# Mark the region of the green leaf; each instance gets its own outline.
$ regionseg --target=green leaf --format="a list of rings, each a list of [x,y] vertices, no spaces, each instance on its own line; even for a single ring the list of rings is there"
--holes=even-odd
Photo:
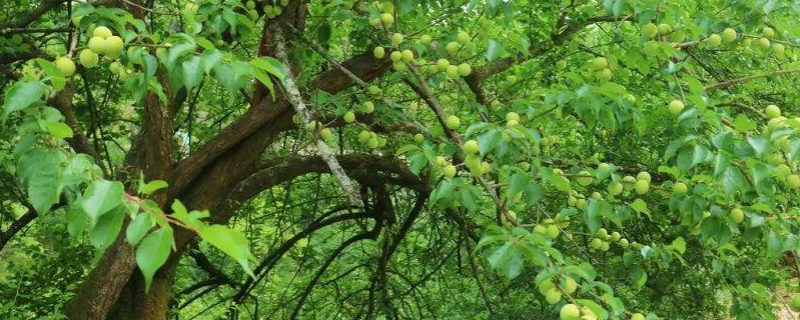
[[[18,161],[17,174],[22,182],[27,185],[28,198],[34,209],[41,215],[47,213],[53,205],[59,201],[59,196],[62,188],[61,179],[63,165],[66,161],[66,157],[64,153],[58,150],[47,149],[43,148],[34,148],[22,155]]]
[[[123,211],[118,209],[101,216],[91,228],[89,234],[90,243],[95,247],[102,250],[111,245],[115,240],[121,229],[125,215]]]
[[[48,131],[54,136],[59,139],[64,139],[73,137],[73,131],[67,124],[59,122],[47,122]]]
[[[500,57],[504,50],[504,48],[503,44],[493,39],[490,39],[487,44],[486,59],[490,62],[495,60]]]
[[[136,250],[135,259],[145,279],[146,291],[148,291],[151,284],[153,275],[167,260],[174,241],[173,236],[173,232],[171,228],[160,228],[146,236],[141,242]]]
[[[508,280],[516,278],[521,272],[524,262],[522,253],[515,249],[511,242],[507,242],[503,245],[496,249],[489,255],[487,259],[491,267],[502,275]]]
[[[83,196],[82,203],[84,211],[88,214],[91,221],[91,225],[95,225],[100,217],[118,206],[122,203],[124,194],[124,187],[121,182],[102,180],[97,180],[89,186]]]
[[[686,241],[681,237],[679,237],[674,240],[670,246],[670,247],[674,249],[682,254],[685,253],[686,249]]]
[[[193,57],[183,62],[181,67],[183,81],[187,91],[189,91],[193,88],[199,85],[202,79],[203,75],[202,70],[200,66],[201,62],[201,58],[198,56],[193,56]]]
[[[155,224],[151,217],[149,213],[140,213],[131,221],[126,230],[126,238],[129,244],[133,246],[137,245],[139,242]]]
[[[527,173],[522,172],[518,172],[511,177],[507,193],[507,198],[512,199],[528,185],[530,181],[530,178]]]
[[[32,82],[18,82],[6,91],[4,99],[4,108],[3,119],[7,118],[11,113],[28,108],[35,103],[41,101],[43,95],[46,87],[40,81],[36,81]]]
[[[248,273],[251,277],[255,277],[252,272],[249,265],[250,252],[248,246],[247,238],[240,232],[221,225],[211,225],[199,228],[198,233],[202,239],[220,250],[231,257],[240,264],[244,271]]]
[[[489,130],[478,138],[479,147],[480,155],[483,156],[495,149],[502,140],[502,134],[500,130]]]
[[[647,280],[647,274],[644,269],[639,266],[635,266],[630,270],[629,275],[632,280],[633,280],[636,285],[639,290],[643,287]]]
[[[259,57],[251,60],[251,64],[257,69],[264,71],[274,76],[282,81],[286,76],[286,70],[284,66],[281,62],[274,58],[264,56],[266,57]]]
[[[166,181],[160,180],[155,180],[149,182],[141,188],[140,193],[145,195],[149,195],[157,191],[168,187],[168,183]]]
[[[67,228],[69,233],[72,238],[78,238],[78,236],[82,234],[86,227],[87,223],[87,215],[83,210],[80,204],[80,199],[69,203],[66,209],[67,219]]]

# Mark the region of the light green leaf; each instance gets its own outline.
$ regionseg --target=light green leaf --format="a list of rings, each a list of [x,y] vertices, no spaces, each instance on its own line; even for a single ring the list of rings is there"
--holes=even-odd
[[[254,277],[248,261],[251,255],[248,246],[247,238],[240,232],[221,225],[211,225],[209,226],[204,226],[198,229],[198,233],[202,239],[220,250],[231,257],[240,264],[243,269],[252,277]]]
[[[129,244],[133,246],[137,245],[139,242],[155,224],[152,220],[149,213],[143,213],[145,212],[139,214],[131,221],[126,230],[126,238]]]
[[[121,182],[102,180],[97,180],[89,186],[83,196],[82,203],[83,210],[89,215],[91,221],[91,225],[95,225],[100,217],[118,206],[122,203],[124,194],[124,187]]]
[[[17,82],[5,92],[3,118],[5,118],[13,112],[25,109],[37,102],[41,101],[43,95],[46,87],[39,81],[33,81],[31,82]]]
[[[146,291],[148,291],[151,284],[153,275],[168,259],[173,243],[173,232],[171,228],[160,228],[146,236],[141,242],[136,250],[135,259],[145,279]]]

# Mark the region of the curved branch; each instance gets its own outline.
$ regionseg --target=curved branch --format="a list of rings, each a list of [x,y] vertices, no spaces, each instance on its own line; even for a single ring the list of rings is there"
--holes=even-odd
[[[786,70],[782,70],[754,75],[735,79],[733,79],[708,86],[704,89],[707,91],[713,91],[718,89],[727,88],[739,84],[746,82],[763,78],[800,73],[800,69],[788,69]]]

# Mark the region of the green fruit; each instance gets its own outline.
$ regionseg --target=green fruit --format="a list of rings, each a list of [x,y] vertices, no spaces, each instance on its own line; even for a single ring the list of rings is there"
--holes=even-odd
[[[104,26],[99,26],[94,29],[92,34],[96,37],[101,37],[99,38],[105,39],[113,35],[112,31],[108,28]]]
[[[615,196],[621,194],[624,188],[622,184],[617,181],[616,181],[609,183],[609,184],[607,188],[609,194]]]
[[[477,154],[479,151],[479,146],[477,141],[475,140],[469,140],[464,143],[463,149],[464,153],[469,155],[473,154]]]
[[[519,124],[519,122],[515,120],[508,120],[506,125],[508,128],[512,128]]]
[[[420,42],[425,45],[429,45],[432,41],[432,37],[431,36],[426,34],[427,35],[422,35],[420,38]]]
[[[612,168],[611,167],[608,163],[600,163],[597,168],[598,170],[603,171],[608,171]]]
[[[417,133],[419,134],[415,134],[413,139],[415,143],[420,144],[424,142],[425,140],[425,139],[424,135]]]
[[[775,43],[774,45],[773,43],[771,50],[774,55],[778,57],[783,57],[785,52],[785,46],[779,43]]]
[[[436,66],[438,67],[439,71],[446,71],[449,66],[450,66],[450,62],[446,59],[439,59],[437,62]]]
[[[583,186],[586,186],[592,183],[593,179],[591,175],[588,171],[582,171],[578,173],[579,177],[576,178],[577,183]]]
[[[450,78],[457,78],[459,75],[459,67],[454,65],[450,65],[446,70],[446,75]]]
[[[246,8],[250,9],[254,9],[256,6],[255,2],[251,1],[247,1],[246,4]]]
[[[485,173],[491,172],[492,169],[490,164],[487,162],[482,162],[481,165],[481,169],[480,174],[475,174],[477,175],[481,175]]]
[[[448,160],[444,157],[442,156],[437,156],[436,159],[435,164],[439,166],[445,166],[449,164]]]
[[[400,33],[393,33],[391,37],[391,42],[393,46],[397,46],[401,44],[404,40],[404,36]]]
[[[75,73],[76,67],[74,63],[70,58],[66,57],[58,57],[54,62],[57,69],[66,77],[70,77]]]
[[[399,51],[395,51],[390,54],[390,59],[395,62],[402,60],[402,53]]]
[[[676,115],[680,114],[685,107],[684,103],[682,101],[678,100],[674,100],[669,103],[669,104],[668,108],[670,113],[674,115]]]
[[[470,171],[472,173],[476,175],[480,175],[482,172],[482,164],[480,156],[473,154],[472,154],[465,157],[465,161],[464,162],[466,166]]]
[[[685,183],[681,182],[675,182],[677,183],[673,184],[673,193],[678,194],[686,194],[688,191],[688,187]]]
[[[580,317],[580,309],[574,304],[566,304],[561,308],[559,313],[560,319],[561,320],[581,320]]]
[[[549,238],[554,239],[558,237],[560,233],[560,230],[557,225],[553,224],[551,224],[546,227],[546,236]]]
[[[637,180],[636,184],[635,185],[635,190],[637,194],[644,194],[648,192],[649,190],[650,185],[648,181],[644,180]]]
[[[770,119],[777,118],[781,116],[781,112],[780,108],[776,105],[768,105],[765,110],[765,115]]]
[[[562,294],[559,290],[555,288],[550,288],[545,295],[545,299],[550,305],[558,303],[561,300]]]
[[[123,67],[122,66],[119,62],[115,61],[110,64],[109,69],[113,74],[117,74],[118,75],[123,71]]]
[[[594,249],[600,249],[603,243],[603,241],[599,238],[594,238],[590,243],[590,247]]]
[[[184,8],[187,12],[194,13],[197,11],[198,7],[198,5],[194,3],[190,2],[186,4]]]
[[[550,280],[547,280],[543,282],[539,284],[538,284],[537,288],[540,293],[544,295],[549,291],[554,288],[555,288],[555,284]],[[543,232],[538,232],[541,233],[545,233]],[[537,227],[539,226],[541,225],[537,225]]]
[[[645,320],[645,316],[643,314],[639,313],[636,313],[632,314],[630,319],[633,320]]]
[[[714,47],[721,45],[722,39],[719,35],[715,33],[716,34],[711,34],[706,40],[706,42],[709,46]]]
[[[469,34],[466,32],[462,31],[458,33],[457,38],[457,42],[462,45],[465,45],[471,42],[471,38]]]
[[[791,169],[788,165],[784,163],[781,163],[777,165],[777,169],[780,171],[783,176],[787,176],[787,175],[791,174]]]
[[[730,215],[731,219],[737,224],[739,224],[742,222],[743,222],[745,216],[742,210],[738,208],[733,208],[735,209],[731,210]]]
[[[597,57],[592,60],[592,66],[594,70],[600,70],[604,69],[608,67],[608,62],[606,58],[602,57]]]
[[[641,172],[637,175],[637,180],[643,180],[649,182],[651,181],[651,175],[647,172],[643,172],[645,171]]]
[[[405,50],[403,51],[402,52],[402,60],[407,63],[412,61],[414,59],[414,55],[412,51],[410,50]]]
[[[595,76],[599,81],[604,82],[610,81],[613,76],[613,74],[611,70],[607,68],[602,70],[595,73]]]
[[[520,119],[520,117],[518,113],[514,112],[508,112],[506,115],[506,120],[508,121],[512,120],[519,121]]]
[[[556,68],[562,70],[566,68],[567,66],[567,62],[563,60],[559,60],[556,64]]]
[[[376,58],[381,59],[385,57],[385,50],[384,48],[379,46],[374,49],[373,53]]]
[[[443,170],[443,173],[445,177],[449,178],[453,178],[456,174],[457,171],[455,166],[451,165],[447,165]]]
[[[601,228],[596,232],[596,236],[599,238],[606,238],[604,237],[608,236],[608,232],[605,228]]]
[[[614,241],[615,242],[621,239],[621,236],[619,232],[613,232],[610,236],[610,241]]]
[[[513,85],[517,83],[518,79],[517,77],[513,75],[510,75],[506,77],[506,82],[507,80],[508,84],[513,86]]]
[[[654,37],[657,33],[658,31],[658,27],[653,23],[649,23],[642,27],[642,33],[646,38],[650,38]]]
[[[390,13],[388,14],[394,13],[394,6],[392,2],[387,2],[389,1],[382,3],[380,7],[381,11],[385,13]]]
[[[384,13],[380,15],[380,20],[383,24],[388,26],[389,25],[393,24],[395,20],[394,19],[393,15],[388,13]]]
[[[600,247],[600,251],[605,252],[609,250],[610,248],[610,244],[607,242],[602,242],[602,243]]]
[[[458,117],[454,116],[450,116],[446,119],[445,124],[448,129],[454,130],[459,128],[460,126],[460,120]]]
[[[636,183],[637,183],[637,179],[632,176],[629,176],[629,175],[622,178],[621,181],[625,190],[629,190],[634,188]]]
[[[722,36],[722,41],[725,43],[729,43],[735,41],[737,37],[737,33],[734,29],[730,28],[726,28],[722,33],[721,38]]]
[[[455,42],[449,42],[446,46],[446,50],[449,54],[453,55],[458,51],[460,47],[459,43]]]
[[[343,116],[344,121],[347,123],[351,123],[355,122],[356,118],[356,116],[354,112],[352,111],[347,111]]]
[[[546,227],[537,224],[533,229],[534,232],[537,233],[541,234],[545,234],[547,231]],[[552,282],[548,281],[545,283],[550,283],[548,284],[552,285]]]
[[[374,112],[375,106],[374,108],[374,103],[370,101],[367,101],[363,104],[364,108],[364,112],[368,114]]]
[[[381,23],[381,19],[379,18],[373,18],[369,20],[369,24],[373,27],[379,27]]]
[[[798,296],[789,301],[788,305],[791,310],[796,312],[800,312],[800,296]]]
[[[82,66],[86,68],[92,68],[98,65],[99,60],[99,56],[91,50],[89,49],[83,49],[79,54],[79,61]]]
[[[92,51],[97,54],[102,54],[104,53],[105,43],[105,38],[99,37],[100,36],[95,36],[90,39],[87,46]]]
[[[756,43],[756,44],[760,49],[765,50],[769,48],[771,43],[770,44],[770,40],[766,38],[760,38]]]
[[[618,243],[622,248],[627,248],[629,245],[629,243],[627,239],[623,238],[624,239],[620,239]]]
[[[465,77],[469,75],[470,75],[472,70],[470,65],[466,63],[461,63],[457,68],[457,72],[459,76]]]
[[[120,56],[123,50],[124,42],[120,37],[116,36],[110,36],[104,40],[103,50],[104,54],[110,58],[114,59]]]
[[[368,141],[372,136],[370,132],[365,130],[362,130],[359,134],[358,136],[358,140],[363,143]]]
[[[331,139],[333,135],[331,129],[329,128],[322,128],[324,129],[320,130],[320,136],[322,139],[323,140],[327,141]]]
[[[787,177],[787,186],[792,189],[795,189],[800,188],[800,176],[799,176],[795,174],[792,174]]]
[[[368,141],[368,147],[373,149],[379,147],[380,143],[379,139],[375,136],[372,136]]]
[[[658,34],[663,35],[664,35],[668,34],[672,32],[672,27],[668,24],[662,23],[657,26],[657,30]]]
[[[764,27],[763,30],[763,34],[766,38],[770,39],[774,38],[775,34],[775,30],[769,27]]]
[[[567,294],[571,294],[575,292],[577,289],[578,283],[571,277],[566,277],[563,282],[563,289]]]

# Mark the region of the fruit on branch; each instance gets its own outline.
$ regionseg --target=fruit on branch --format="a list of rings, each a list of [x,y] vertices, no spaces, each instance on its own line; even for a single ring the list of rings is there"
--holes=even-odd
[[[557,238],[560,234],[560,230],[558,226],[554,223],[550,223],[546,228],[546,236],[551,239],[553,239]]]
[[[785,48],[783,44],[778,43],[774,43],[776,44],[773,44],[771,50],[774,55],[778,57],[783,57],[785,52]]]
[[[479,176],[482,174],[482,164],[480,156],[473,154],[472,154],[465,157],[465,161],[464,162],[466,166],[474,176]]]
[[[621,235],[620,233],[615,231],[610,236],[610,241],[614,241],[615,242],[620,240],[621,239]]]
[[[412,61],[414,59],[414,55],[412,51],[407,49],[402,51],[402,60],[407,63]]]
[[[781,116],[781,112],[780,108],[776,105],[768,105],[765,109],[764,114],[770,119],[777,118]]]
[[[680,114],[685,107],[684,103],[681,101],[676,99],[676,100],[671,101],[668,106],[669,112],[674,115],[676,115]]]
[[[370,132],[366,130],[363,130],[359,133],[358,138],[359,142],[366,143],[372,136]]]
[[[446,71],[449,66],[450,66],[450,62],[446,59],[439,59],[437,62],[436,66],[438,67],[439,71]]]
[[[637,180],[643,180],[649,182],[651,182],[651,176],[648,172],[642,171],[644,172],[640,172],[637,176]]]
[[[390,54],[390,59],[394,62],[398,62],[402,60],[402,52],[398,51],[395,51]]]
[[[256,5],[255,2],[251,1],[247,1],[246,4],[246,8],[249,9],[255,9]]]
[[[374,112],[375,107],[373,102],[371,101],[366,101],[363,105],[364,109],[363,107],[365,113],[369,114],[373,112]]]
[[[371,18],[369,21],[369,23],[371,26],[376,28],[380,26],[381,24],[381,19],[379,18]]]
[[[103,46],[102,50],[106,56],[113,59],[118,58],[121,54],[123,50],[124,42],[120,37],[116,36],[110,36],[104,40]]]
[[[567,65],[567,62],[563,60],[559,60],[556,64],[556,68],[560,70],[566,69]]]
[[[755,43],[757,47],[763,50],[765,50],[769,48],[771,43],[769,39],[765,38],[761,38]]]
[[[446,46],[446,51],[451,55],[455,55],[460,48],[460,44],[456,42],[449,42]]]
[[[645,320],[645,316],[643,314],[639,313],[636,313],[632,314],[630,319],[633,320]]]
[[[388,13],[382,13],[380,17],[381,22],[385,25],[388,26],[394,23],[395,20],[394,19],[393,15]]]
[[[608,67],[608,62],[606,58],[602,57],[597,57],[593,59],[591,64],[594,70],[600,70],[604,69]]]
[[[479,145],[477,141],[475,140],[469,140],[464,143],[463,149],[464,153],[468,155],[477,154],[479,151]]]
[[[738,208],[735,208],[731,210],[730,215],[731,219],[737,224],[740,224],[744,219],[744,214],[742,210]]]
[[[658,34],[663,35],[664,35],[668,34],[672,32],[672,28],[671,25],[664,23],[658,25],[657,30]]]
[[[70,58],[66,57],[58,57],[54,62],[57,69],[66,77],[70,77],[75,73],[76,67],[74,63]]]
[[[737,33],[734,29],[730,28],[726,28],[722,33],[721,38],[722,36],[722,41],[725,43],[729,43],[735,41],[737,37]]]
[[[637,179],[632,176],[629,176],[629,175],[622,178],[621,181],[625,190],[629,190],[634,188],[636,183],[637,183]]]
[[[90,49],[83,49],[79,54],[79,61],[82,66],[86,68],[92,68],[98,65],[99,60],[99,56]]]
[[[117,74],[118,75],[123,71],[123,67],[122,66],[119,62],[115,61],[110,64],[109,69],[113,74]]]
[[[510,85],[512,86],[517,83],[518,79],[517,77],[513,75],[510,75],[506,77],[506,82]]]
[[[451,65],[447,67],[446,71],[446,75],[450,78],[457,78],[459,75],[459,67],[454,65]]]
[[[425,140],[425,139],[424,135],[418,133],[414,135],[414,142],[418,144],[422,144]]]
[[[652,38],[656,35],[658,31],[658,27],[653,23],[649,23],[645,25],[644,25],[641,30],[642,34],[647,38]]]
[[[580,317],[580,310],[577,305],[573,304],[566,304],[561,308],[559,313],[560,319],[561,320],[581,320]]]
[[[456,174],[456,167],[453,165],[448,165],[443,168],[443,173],[445,177],[449,178],[453,178]]]
[[[333,136],[332,132],[330,128],[322,128],[324,129],[320,130],[320,137],[325,141],[329,141],[332,137]]]
[[[621,194],[623,190],[623,186],[620,182],[616,181],[610,182],[607,188],[609,194],[613,196],[615,196]]]
[[[563,282],[563,289],[567,294],[571,294],[575,292],[577,289],[578,283],[571,277],[566,277]]]
[[[108,28],[104,26],[99,26],[94,29],[92,33],[94,37],[101,37],[99,38],[105,39],[113,35],[112,31]]]
[[[379,46],[373,50],[373,52],[374,56],[379,59],[381,59],[385,57],[385,50],[383,47]]]
[[[644,180],[637,180],[635,184],[635,190],[637,194],[646,194],[649,190],[650,185],[648,181]]]
[[[769,27],[764,27],[762,31],[765,38],[771,39],[774,38],[775,34],[775,30],[773,28]]]
[[[344,121],[347,123],[351,123],[355,122],[356,118],[356,116],[354,112],[352,111],[347,111],[343,116]]]
[[[377,95],[381,93],[381,91],[379,87],[375,85],[372,85],[368,87],[368,92],[373,95]]]
[[[519,123],[518,121],[514,120],[508,120],[506,124],[507,128],[512,128],[518,125]],[[510,134],[508,137],[508,138],[510,142],[511,137]]]
[[[673,184],[673,193],[678,194],[686,194],[688,191],[688,187],[685,183],[681,182],[675,182],[677,183]]]
[[[96,36],[91,38],[90,39],[87,46],[92,51],[97,54],[104,54],[105,42],[105,38],[99,37],[100,36]]]
[[[458,66],[457,71],[458,75],[465,77],[472,73],[471,72],[472,70],[470,65],[466,63],[463,63]]]
[[[403,34],[399,33],[393,33],[391,37],[391,42],[393,46],[397,46],[401,44],[404,40],[404,38]]]
[[[788,187],[792,189],[795,189],[800,188],[800,176],[799,176],[795,174],[790,174],[792,175],[787,176],[786,182]]]
[[[420,37],[420,42],[424,45],[429,45],[432,41],[432,37],[429,35],[425,34]]]
[[[716,47],[720,45],[722,41],[722,39],[718,34],[714,33],[715,34],[711,34],[706,40],[706,44],[712,47]]]
[[[588,171],[580,171],[577,178],[576,179],[577,183],[581,185],[582,186],[586,186],[590,185],[593,181],[593,177],[591,175]]]
[[[454,130],[459,128],[460,126],[460,120],[458,117],[454,116],[450,116],[446,118],[445,124],[448,129]]]
[[[627,248],[629,245],[629,243],[627,239],[623,238],[619,240],[618,244],[619,244],[622,249]]]
[[[550,305],[558,303],[561,299],[562,295],[561,291],[555,288],[550,288],[545,295],[545,299]]]

